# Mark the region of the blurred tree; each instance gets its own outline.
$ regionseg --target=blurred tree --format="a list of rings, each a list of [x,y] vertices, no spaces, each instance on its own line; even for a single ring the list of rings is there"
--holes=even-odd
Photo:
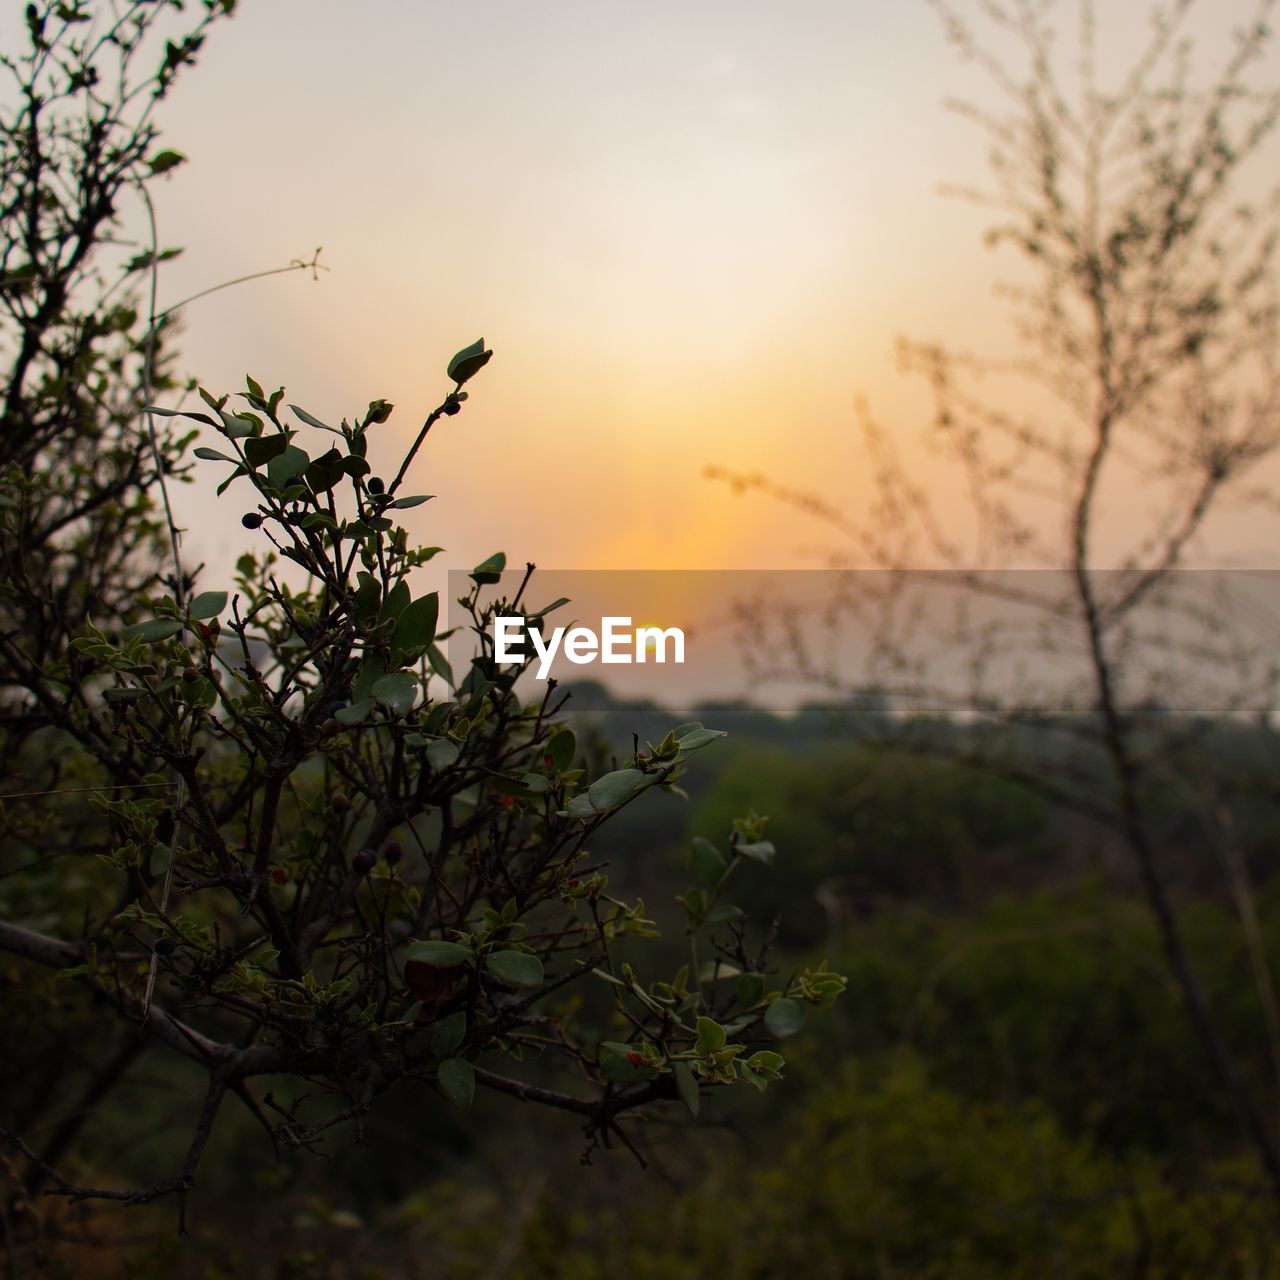
[[[1176,742],[1222,714],[1265,713],[1275,689],[1275,663],[1231,626],[1230,600],[1189,591],[1174,575],[1213,514],[1245,506],[1274,513],[1280,505],[1262,470],[1280,442],[1280,375],[1274,262],[1280,231],[1280,203],[1250,169],[1273,135],[1280,95],[1262,76],[1272,0],[1255,5],[1207,88],[1193,82],[1191,44],[1182,35],[1196,2],[1183,0],[1151,13],[1152,34],[1113,92],[1100,88],[1097,17],[1092,0],[1078,3],[1078,60],[1061,58],[1053,3],[934,0],[952,45],[990,78],[1001,107],[954,104],[988,136],[994,189],[959,191],[1000,217],[987,241],[1017,250],[1020,271],[1005,291],[1018,343],[1014,355],[990,358],[929,343],[902,342],[903,367],[926,378],[936,403],[929,438],[958,476],[945,517],[890,435],[862,408],[876,498],[863,518],[760,477],[713,470],[740,490],[755,488],[799,504],[852,539],[857,567],[889,570],[885,576],[841,587],[831,606],[876,631],[876,689],[917,705],[965,706],[970,715],[1094,742],[1092,765],[1075,774],[1009,749],[1007,735],[965,757],[1087,814],[1119,833],[1133,855],[1173,973],[1221,1083],[1280,1195],[1280,1148],[1222,1033],[1184,944],[1154,832],[1160,793],[1189,782],[1175,773]],[[913,677],[932,615],[903,601],[915,591],[963,596],[973,612],[948,656],[967,651],[968,693]],[[1087,672],[1082,717],[1047,697],[1037,705],[1016,685],[1022,661],[1047,669],[1066,652]],[[1260,999],[1274,1000],[1247,909]],[[934,565],[956,570],[945,582],[912,580],[905,570]],[[972,500],[972,519],[962,524],[951,510],[958,492]],[[1009,566],[1050,569],[1032,577],[1001,574]],[[817,674],[800,654],[790,674]],[[1168,714],[1180,705],[1194,708],[1198,721]]]
[[[3,418],[0,457],[7,498],[0,520],[0,711],[7,756],[34,730],[56,722],[61,713],[37,677],[41,660],[73,661],[67,643],[87,615],[105,624],[131,617],[158,582],[169,555],[167,525],[158,510],[154,482],[159,469],[174,475],[181,470],[181,440],[171,432],[139,429],[146,390],[171,387],[166,348],[172,322],[148,316],[143,286],[156,262],[174,252],[122,241],[121,217],[131,197],[148,203],[147,186],[184,161],[178,152],[158,149],[155,111],[182,69],[194,61],[211,27],[234,8],[234,0],[207,0],[195,22],[177,15],[181,6],[168,1],[111,7],[55,3],[26,6],[26,51],[0,55],[10,81],[0,119],[0,335]]]

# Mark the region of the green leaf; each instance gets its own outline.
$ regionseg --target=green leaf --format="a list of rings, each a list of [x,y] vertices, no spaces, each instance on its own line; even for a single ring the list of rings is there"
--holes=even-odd
[[[757,1052],[746,1060],[746,1065],[753,1070],[771,1078],[776,1078],[785,1064],[783,1056],[773,1051],[762,1050]]]
[[[206,460],[216,460],[231,463],[236,463],[236,459],[209,447],[205,446],[200,446],[194,449],[194,456]]]
[[[438,592],[433,592],[411,602],[399,616],[394,637],[397,662],[406,653],[423,649],[434,641],[439,611],[439,601]]]
[[[440,676],[451,689],[454,685],[454,675],[450,664],[442,651],[436,645],[432,644],[427,651],[428,662],[433,672]]]
[[[415,495],[397,499],[390,504],[391,507],[398,509],[407,509],[421,505],[430,500],[435,495]]]
[[[587,794],[590,803],[596,811],[602,811],[615,808],[629,800],[655,782],[657,777],[633,768],[628,768],[605,774],[590,785]]]
[[[469,576],[479,585],[491,585],[500,581],[501,573],[505,570],[506,560],[505,553],[498,552],[488,558],[475,568]]]
[[[181,153],[171,150],[163,150],[155,155],[150,162],[150,170],[153,175],[163,174],[181,165],[186,161],[186,157]]]
[[[195,420],[212,427],[218,427],[218,423],[212,418],[200,412],[169,408],[153,405],[146,405],[145,409],[147,413],[165,417],[176,417],[180,416]]]
[[[571,798],[566,805],[566,811],[570,817],[586,820],[596,817],[596,811],[587,795],[578,795]]]
[[[357,725],[367,718],[374,708],[375,704],[372,698],[365,698],[339,709],[334,713],[334,717],[341,724],[345,726]]]
[[[576,753],[576,738],[572,729],[562,728],[552,735],[546,746],[546,753],[551,759],[551,767],[558,772],[563,772],[571,766]]]
[[[700,725],[687,725],[675,730],[675,737],[682,753],[687,754],[694,752],[727,735],[724,731],[717,731],[704,728]]]
[[[278,490],[288,487],[287,482],[296,475],[301,478],[310,464],[310,457],[305,451],[290,443],[283,451],[269,461],[267,465],[267,481]]]
[[[399,717],[407,715],[413,710],[420,687],[417,679],[407,673],[396,672],[381,677],[373,683],[370,692],[375,700]]]
[[[759,841],[752,843],[735,845],[735,851],[741,856],[767,865],[773,863],[776,851],[773,843],[769,841]]]
[[[254,433],[254,425],[247,418],[218,409],[218,414],[221,421],[221,431],[231,439],[242,439],[252,437]]]
[[[357,701],[370,697],[373,685],[386,673],[382,659],[374,650],[366,649],[352,687],[352,698]]]
[[[125,265],[125,270],[130,273],[145,270],[160,262],[168,261],[182,254],[182,250],[178,248],[168,248],[154,253],[149,250],[138,254],[129,259]],[[16,272],[11,271],[7,274],[10,279],[17,274],[21,281],[21,268]]]
[[[446,1057],[454,1052],[462,1041],[466,1032],[466,1012],[459,1010],[435,1022],[429,1032],[429,1043],[431,1051],[436,1057]]]
[[[707,1057],[717,1052],[724,1047],[727,1037],[726,1030],[709,1017],[699,1016],[696,1021],[697,1035],[694,1050],[700,1057]]]
[[[472,952],[462,944],[441,940],[424,940],[411,942],[406,949],[405,956],[406,961],[413,961],[441,968],[453,968],[463,964],[471,959]]]
[[[740,977],[742,972],[739,967],[723,960],[708,960],[702,964],[699,973],[699,981],[703,983]]]
[[[501,981],[515,986],[530,987],[540,986],[544,980],[544,971],[540,960],[535,956],[528,953],[514,950],[503,950],[489,955],[486,960],[486,968]]]
[[[294,415],[307,425],[336,434],[340,434],[333,428],[329,426],[303,409],[296,405],[290,404],[289,409]]]
[[[393,618],[398,618],[411,601],[411,593],[406,580],[399,579],[388,593],[382,605],[379,615],[380,620],[384,621]]]
[[[766,1011],[764,1021],[769,1031],[778,1038],[784,1038],[794,1034],[801,1029],[805,1021],[805,1010],[800,1003],[792,999],[784,997],[771,1003]]]
[[[246,439],[243,447],[249,463],[255,467],[261,466],[284,453],[289,445],[288,437],[282,432],[263,436],[252,436]]]
[[[311,463],[304,474],[304,478],[315,492],[327,492],[333,489],[341,480],[345,473],[344,463],[345,457],[336,446],[332,448]]]
[[[469,1110],[473,1101],[475,1089],[475,1078],[473,1066],[463,1058],[451,1058],[440,1064],[437,1073],[439,1084],[447,1099],[455,1106],[464,1111]]]
[[[679,1096],[692,1118],[696,1119],[699,1113],[700,1095],[698,1084],[691,1067],[687,1062],[679,1062],[674,1065],[673,1071],[677,1092]]]
[[[432,734],[440,731],[454,709],[453,704],[446,701],[435,702],[422,721],[423,733]]]
[[[491,359],[493,352],[485,349],[483,337],[454,355],[447,368],[447,376],[460,386],[472,377]]]
[[[356,617],[358,622],[368,622],[377,614],[380,597],[380,588],[376,579],[370,574],[362,572],[358,575],[359,584],[356,594]]]
[[[155,643],[175,636],[184,628],[181,620],[166,618],[159,618],[136,624],[126,628],[122,633],[123,640],[140,640],[146,643]]]
[[[727,869],[727,862],[720,850],[710,841],[702,837],[695,837],[692,842],[692,866],[695,873],[703,883],[713,887],[719,883]]]
[[[226,606],[229,594],[225,591],[201,592],[192,601],[188,608],[189,616],[194,619],[203,620],[218,616]]]
[[[243,466],[237,465],[230,475],[217,486],[216,493],[220,497],[229,487],[233,481],[250,473]]]
[[[460,753],[458,745],[447,739],[436,739],[429,744],[426,750],[426,757],[433,770],[441,771],[453,765],[458,759]]]

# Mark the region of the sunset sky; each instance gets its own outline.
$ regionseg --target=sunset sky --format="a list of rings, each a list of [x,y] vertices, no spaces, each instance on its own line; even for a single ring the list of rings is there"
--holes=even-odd
[[[970,125],[943,109],[947,95],[990,95],[981,74],[947,48],[938,18],[924,3],[815,0],[793,7],[748,0],[623,5],[563,0],[466,6],[395,0],[364,6],[300,0],[245,0],[164,107],[165,142],[191,159],[157,188],[163,243],[186,247],[161,280],[165,304],[227,277],[282,264],[323,244],[327,275],[266,280],[203,299],[185,311],[184,364],[211,390],[241,389],[245,371],[324,418],[337,418],[382,395],[398,406],[379,443],[386,470],[446,389],[447,358],[482,334],[496,352],[462,416],[445,422],[414,470],[414,488],[440,497],[412,514],[414,535],[448,546],[451,564],[471,564],[495,550],[557,568],[763,568],[807,565],[832,536],[808,519],[703,478],[708,463],[762,473],[855,507],[867,497],[852,401],[862,393],[905,442],[928,405],[920,386],[895,372],[897,334],[997,346],[1005,340],[992,290],[1002,261],[981,245],[986,216],[937,192],[940,182],[981,180],[986,146]],[[243,543],[236,510],[212,502],[213,475],[182,498],[191,527],[187,550],[218,575]],[[1135,5],[1103,26],[1104,62],[1121,65],[1136,33]],[[1253,6],[1216,3],[1192,30],[1209,49]]]

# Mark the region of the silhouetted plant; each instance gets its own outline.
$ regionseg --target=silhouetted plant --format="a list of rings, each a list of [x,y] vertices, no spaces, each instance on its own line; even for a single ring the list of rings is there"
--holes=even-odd
[[[21,962],[11,1027],[43,1065],[45,1086],[8,1091],[4,1139],[27,1160],[26,1190],[137,1203],[188,1190],[224,1101],[238,1099],[280,1148],[314,1149],[333,1126],[361,1119],[392,1084],[413,1081],[466,1109],[478,1085],[576,1115],[592,1148],[618,1140],[637,1151],[625,1118],[669,1100],[696,1114],[704,1091],[743,1082],[763,1090],[784,1066],[772,1044],[838,995],[844,979],[821,968],[776,981],[723,890],[740,861],[773,858],[760,817],[742,819],[719,846],[699,840],[690,855],[696,882],[683,897],[691,961],[677,972],[643,976],[616,954],[621,942],[655,935],[642,905],[615,898],[589,847],[596,830],[648,790],[672,787],[691,755],[723,735],[684,724],[619,768],[587,774],[551,681],[538,701],[522,702],[518,670],[494,664],[488,624],[497,609],[543,622],[522,604],[528,573],[511,599],[482,599],[504,583],[501,554],[474,569],[450,667],[436,592],[414,594],[411,575],[440,551],[412,545],[396,515],[428,500],[403,486],[432,425],[463,410],[466,383],[492,355],[478,342],[447,367],[453,388],[428,418],[390,481],[371,475],[367,443],[393,412],[386,400],[335,428],[249,380],[241,409],[201,391],[206,408],[187,412],[148,404],[176,386],[160,356],[170,326],[153,301],[159,243],[109,269],[122,196],[170,169],[183,158],[156,148],[151,111],[231,2],[209,0],[198,23],[164,44],[159,67],[135,76],[177,0],[98,11],[70,3],[28,7],[29,53],[7,60],[19,97],[3,124],[3,305],[15,353],[7,381],[0,491],[0,693],[6,783],[0,949]],[[64,1161],[83,1126],[144,1050],[185,1058],[205,1076],[182,1166],[135,1190],[79,1183]],[[190,477],[191,455],[223,466],[219,490],[263,546],[239,559],[233,590],[200,590],[182,562],[169,482]],[[215,433],[216,449],[177,427],[184,417]],[[145,319],[133,284],[150,272],[152,295]],[[67,1041],[84,1050],[87,1069],[67,1070]],[[42,1118],[63,1110],[47,1143]]]

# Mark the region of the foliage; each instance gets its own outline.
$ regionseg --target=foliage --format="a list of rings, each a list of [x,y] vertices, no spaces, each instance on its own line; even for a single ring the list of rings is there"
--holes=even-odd
[[[221,492],[251,495],[243,523],[269,545],[240,559],[235,591],[156,597],[146,618],[120,630],[85,624],[75,674],[59,672],[66,731],[114,785],[93,801],[104,846],[78,933],[56,938],[7,925],[0,942],[92,992],[106,1016],[135,1023],[206,1072],[205,1097],[181,1171],[131,1196],[140,1200],[189,1187],[215,1116],[228,1093],[239,1098],[280,1145],[314,1149],[331,1126],[363,1117],[382,1093],[402,1080],[431,1085],[465,1111],[481,1086],[579,1115],[592,1147],[619,1139],[634,1146],[621,1121],[648,1103],[675,1098],[695,1117],[704,1089],[743,1081],[763,1090],[784,1065],[772,1042],[799,1029],[805,1005],[828,1006],[844,984],[823,966],[771,984],[764,952],[750,949],[743,915],[721,892],[741,862],[773,858],[758,817],[736,823],[724,848],[694,843],[695,885],[683,895],[691,961],[663,981],[644,977],[614,954],[620,941],[656,936],[643,906],[613,897],[588,848],[595,831],[648,790],[672,787],[691,756],[723,735],[698,724],[681,725],[619,769],[588,777],[550,681],[541,700],[521,702],[518,668],[493,661],[491,618],[519,613],[540,629],[548,612],[523,605],[528,572],[511,598],[502,590],[503,556],[478,566],[461,601],[477,651],[457,675],[443,651],[438,593],[413,594],[410,575],[440,549],[413,547],[395,515],[428,499],[402,490],[410,464],[435,422],[462,410],[462,381],[490,356],[477,343],[469,366],[452,363],[455,387],[427,420],[390,483],[370,473],[369,442],[393,411],[385,400],[335,429],[249,380],[242,410],[202,391],[206,410],[181,411],[222,438],[195,453],[222,466]],[[616,1039],[575,1018],[569,985],[602,980],[612,990]],[[501,1059],[544,1061],[534,1082],[491,1069]],[[281,578],[284,560],[305,571],[300,586]],[[250,1082],[271,1076],[271,1091],[258,1097]],[[466,637],[453,632],[454,662]]]
[[[857,564],[889,570],[888,579],[836,590],[823,607],[872,631],[873,675],[797,669],[829,688],[865,688],[923,707],[962,706],[1000,726],[1037,724],[1051,740],[1071,731],[1050,672],[1066,657],[1084,673],[1072,694],[1092,712],[1087,729],[1103,763],[1103,773],[1077,777],[994,755],[976,763],[1089,815],[1124,841],[1160,929],[1164,955],[1217,1078],[1278,1193],[1280,1154],[1264,1101],[1246,1083],[1179,929],[1151,795],[1200,781],[1179,776],[1179,734],[1163,731],[1160,703],[1169,701],[1207,717],[1271,713],[1277,673],[1266,646],[1251,643],[1247,606],[1221,599],[1208,606],[1175,577],[1220,514],[1233,509],[1275,513],[1275,495],[1260,469],[1280,448],[1276,281],[1280,212],[1274,197],[1256,200],[1256,173],[1280,117],[1280,92],[1263,74],[1273,0],[1260,0],[1206,84],[1197,84],[1184,31],[1195,0],[1150,9],[1150,33],[1114,83],[1106,86],[1098,39],[1099,5],[1079,0],[1074,47],[1065,53],[1054,4],[934,1],[950,42],[985,77],[998,105],[954,104],[989,143],[990,187],[959,192],[994,213],[987,243],[1014,250],[1018,273],[1002,293],[1015,342],[998,355],[930,342],[902,342],[902,364],[926,382],[934,404],[926,436],[946,460],[965,509],[925,492],[895,438],[860,405],[876,493],[863,518],[846,518],[837,504],[758,478],[715,474],[799,504],[850,538]],[[928,603],[908,572],[924,563],[955,569],[956,613],[1002,611],[942,655],[927,625]],[[1252,941],[1255,991],[1276,1028],[1280,1008],[1258,952],[1249,884],[1234,853],[1235,835],[1208,819],[1229,866],[1243,931]],[[1227,774],[1201,790],[1208,813],[1235,781]],[[958,682],[939,674],[941,656],[965,673]]]
[[[168,538],[156,509],[155,477],[182,473],[184,438],[161,428],[154,436],[138,428],[147,390],[173,386],[167,353],[173,318],[148,313],[143,287],[156,264],[177,251],[123,246],[122,216],[132,196],[150,209],[149,187],[183,160],[176,152],[157,150],[156,107],[201,49],[211,26],[234,9],[234,0],[204,0],[197,18],[188,18],[177,1],[135,2],[114,7],[46,2],[26,6],[26,52],[0,55],[9,85],[0,114],[0,385],[4,427],[0,443],[0,721],[5,731],[0,751],[6,759],[25,735],[59,722],[61,699],[44,678],[76,663],[67,643],[87,614],[104,624],[130,619],[159,581]]]
[[[785,1065],[772,1042],[797,1028],[804,1005],[830,1005],[843,981],[822,967],[778,979],[722,889],[740,862],[760,855],[759,819],[727,831],[711,876],[704,850],[685,900],[689,964],[644,977],[619,948],[655,935],[643,905],[614,897],[588,846],[600,828],[647,791],[672,789],[690,757],[723,734],[683,724],[618,768],[587,769],[553,692],[524,704],[517,669],[498,669],[487,628],[495,610],[518,611],[529,578],[507,599],[500,552],[475,568],[449,662],[438,594],[412,585],[440,548],[412,546],[397,516],[430,500],[402,486],[433,424],[462,412],[468,384],[493,356],[481,340],[457,353],[445,371],[452,386],[387,481],[372,474],[369,445],[393,410],[384,399],[335,428],[249,379],[241,408],[203,391],[204,409],[175,411],[152,403],[175,386],[162,355],[173,312],[156,313],[156,267],[175,252],[160,248],[147,184],[184,161],[158,144],[152,113],[234,0],[207,0],[191,20],[179,0],[121,5],[35,4],[26,7],[27,52],[2,58],[16,91],[0,122],[0,319],[8,366],[0,463],[0,716],[6,795],[0,948],[17,959],[13,1025],[26,1031],[29,1063],[6,1062],[6,1142],[25,1163],[23,1212],[36,1190],[137,1203],[188,1190],[225,1100],[236,1099],[281,1148],[316,1149],[332,1127],[362,1119],[393,1084],[419,1084],[465,1112],[482,1089],[567,1111],[583,1122],[590,1148],[620,1140],[640,1154],[624,1120],[667,1100],[696,1115],[704,1091],[743,1082],[763,1091]],[[84,1125],[143,1055],[158,1047],[184,1062],[180,1081],[203,1081],[179,1169],[134,1191],[77,1182],[63,1163]],[[231,590],[200,590],[182,560],[169,487],[190,477],[194,458],[220,466],[219,493],[248,496],[241,523],[262,545],[240,560]],[[122,203],[136,196],[151,232],[143,252],[120,254]],[[45,1143],[34,1139],[74,1086],[84,1100]],[[85,1059],[70,1065],[61,1043],[72,1028]],[[550,611],[522,609],[534,629]]]
[[[919,1060],[906,1053],[877,1070],[845,1065],[794,1101],[785,1127],[768,1133],[768,1144],[752,1144],[733,1134],[706,1135],[699,1161],[669,1169],[672,1185],[633,1178],[607,1192],[526,1176],[499,1187],[465,1178],[441,1180],[367,1222],[345,1210],[313,1205],[293,1249],[272,1258],[225,1237],[201,1240],[203,1267],[216,1257],[229,1275],[272,1276],[277,1265],[306,1280],[334,1274],[334,1261],[367,1275],[459,1280],[502,1274],[521,1280],[598,1280],[622,1274],[641,1280],[692,1280],[710,1275],[831,1277],[1034,1278],[1056,1273],[1110,1280],[1137,1275],[1272,1277],[1278,1274],[1271,1209],[1235,1162],[1218,1162],[1204,1181],[1183,1183],[1160,1161],[1139,1153],[1120,1157],[1094,1149],[1034,1104],[971,1100],[936,1083]],[[174,1246],[162,1244],[128,1261],[134,1275],[197,1274]]]
[[[791,945],[811,945],[827,933],[830,913],[851,901],[867,912],[891,901],[965,902],[978,899],[1001,869],[998,859],[1003,850],[1017,866],[1027,867],[1044,854],[1047,808],[1041,800],[1022,789],[945,760],[913,759],[870,744],[846,744],[816,749],[803,756],[759,748],[736,755],[698,811],[695,831],[713,833],[751,802],[767,808],[788,855],[769,875],[754,876],[739,891],[745,905],[779,916],[779,937]]]

